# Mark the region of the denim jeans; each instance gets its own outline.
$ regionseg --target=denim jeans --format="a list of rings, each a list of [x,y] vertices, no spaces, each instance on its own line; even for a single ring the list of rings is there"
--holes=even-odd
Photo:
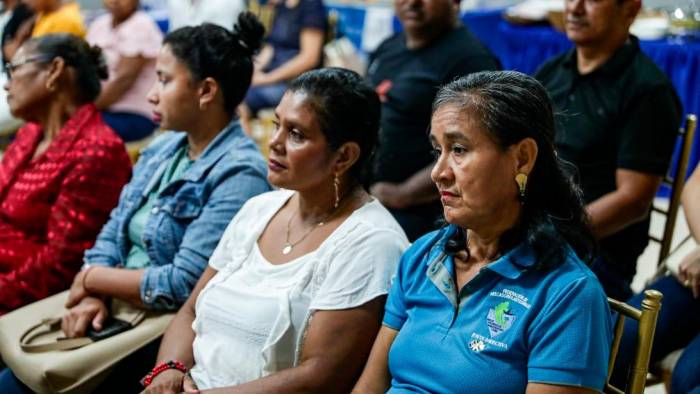
[[[31,394],[34,392],[25,385],[18,379],[16,377],[9,368],[5,368],[4,370],[0,371],[0,391],[4,394]]]
[[[672,394],[693,392],[699,389],[700,381],[700,319],[700,299],[693,298],[692,292],[681,285],[675,277],[667,276],[656,281],[647,288],[658,290],[663,294],[662,305],[659,312],[653,346],[650,361],[651,366],[673,351],[686,348],[674,370],[671,389]],[[623,381],[632,362],[637,338],[638,321],[626,318],[624,331],[615,368],[616,372],[612,380],[614,384]],[[627,303],[639,309],[644,294],[640,293],[629,299]]]
[[[700,332],[695,337],[685,348],[680,358],[673,371],[671,389],[671,394],[679,394],[683,393],[700,394]]]

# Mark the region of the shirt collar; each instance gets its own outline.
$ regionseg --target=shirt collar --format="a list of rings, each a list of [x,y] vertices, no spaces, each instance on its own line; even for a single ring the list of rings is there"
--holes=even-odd
[[[628,41],[614,53],[612,57],[591,73],[587,75],[595,75],[597,74],[609,76],[618,76],[622,69],[628,66],[640,49],[639,45],[639,41],[637,37],[630,35]],[[577,75],[579,75],[576,65],[576,49],[572,48],[565,56],[563,63],[563,65]]]
[[[59,158],[71,150],[75,142],[80,136],[86,132],[86,125],[90,122],[98,119],[94,118],[98,115],[98,111],[94,104],[90,103],[78,107],[74,114],[69,118],[61,128],[59,132],[46,150],[45,155],[53,157],[55,161],[59,161]],[[33,132],[38,134],[34,137],[40,141],[43,135],[43,130],[41,126],[35,123],[27,124],[34,128]]]
[[[203,152],[191,165],[184,173],[181,179],[194,182],[199,181],[216,162],[227,153],[231,151],[238,141],[246,138],[242,131],[238,120],[234,119],[210,142]],[[173,156],[182,145],[186,143],[187,133],[183,133],[169,148],[162,152],[158,161],[162,162],[166,161]]]
[[[509,279],[517,279],[526,271],[536,264],[536,257],[532,248],[527,243],[522,243],[517,246],[493,262],[487,265],[486,269]]]
[[[536,264],[536,257],[532,248],[527,243],[521,243],[496,260],[486,266],[487,269],[501,276],[511,279],[517,279],[526,271]],[[436,258],[440,258],[445,252],[445,245],[450,238],[457,230],[457,226],[453,225],[449,225],[436,235],[437,239],[435,243],[428,242],[434,245],[428,254],[430,257],[426,260],[426,264],[430,265]]]

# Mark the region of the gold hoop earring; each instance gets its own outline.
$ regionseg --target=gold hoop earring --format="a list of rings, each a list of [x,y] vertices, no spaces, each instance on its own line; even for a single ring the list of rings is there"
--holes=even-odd
[[[333,182],[334,186],[335,196],[334,209],[337,209],[339,205],[340,199],[340,182],[339,178],[337,174],[336,175],[335,173]]]
[[[55,89],[55,87],[53,83],[49,82],[46,83],[46,88],[49,92],[53,92]]]
[[[515,178],[515,182],[517,183],[519,191],[518,197],[522,205],[525,202],[527,185],[528,177],[528,175],[524,173],[518,173]]]

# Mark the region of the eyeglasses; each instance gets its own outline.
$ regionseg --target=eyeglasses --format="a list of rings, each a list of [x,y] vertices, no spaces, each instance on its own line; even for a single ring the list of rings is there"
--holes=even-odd
[[[50,57],[46,55],[37,55],[39,56],[30,57],[14,61],[15,62],[8,62],[4,64],[4,71],[8,79],[10,79],[13,72],[18,68],[24,65],[35,62],[41,62],[46,61],[50,59]]]

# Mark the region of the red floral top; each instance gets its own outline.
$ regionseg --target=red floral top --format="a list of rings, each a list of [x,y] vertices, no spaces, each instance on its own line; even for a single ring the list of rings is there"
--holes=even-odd
[[[4,154],[0,163],[0,315],[27,304],[68,288],[80,268],[84,251],[92,246],[111,209],[116,206],[121,189],[130,177],[131,165],[122,141],[104,122],[93,103],[79,108],[71,119],[67,121],[57,136],[42,154],[31,159],[43,136],[41,125],[30,123],[20,129],[15,140]]]

